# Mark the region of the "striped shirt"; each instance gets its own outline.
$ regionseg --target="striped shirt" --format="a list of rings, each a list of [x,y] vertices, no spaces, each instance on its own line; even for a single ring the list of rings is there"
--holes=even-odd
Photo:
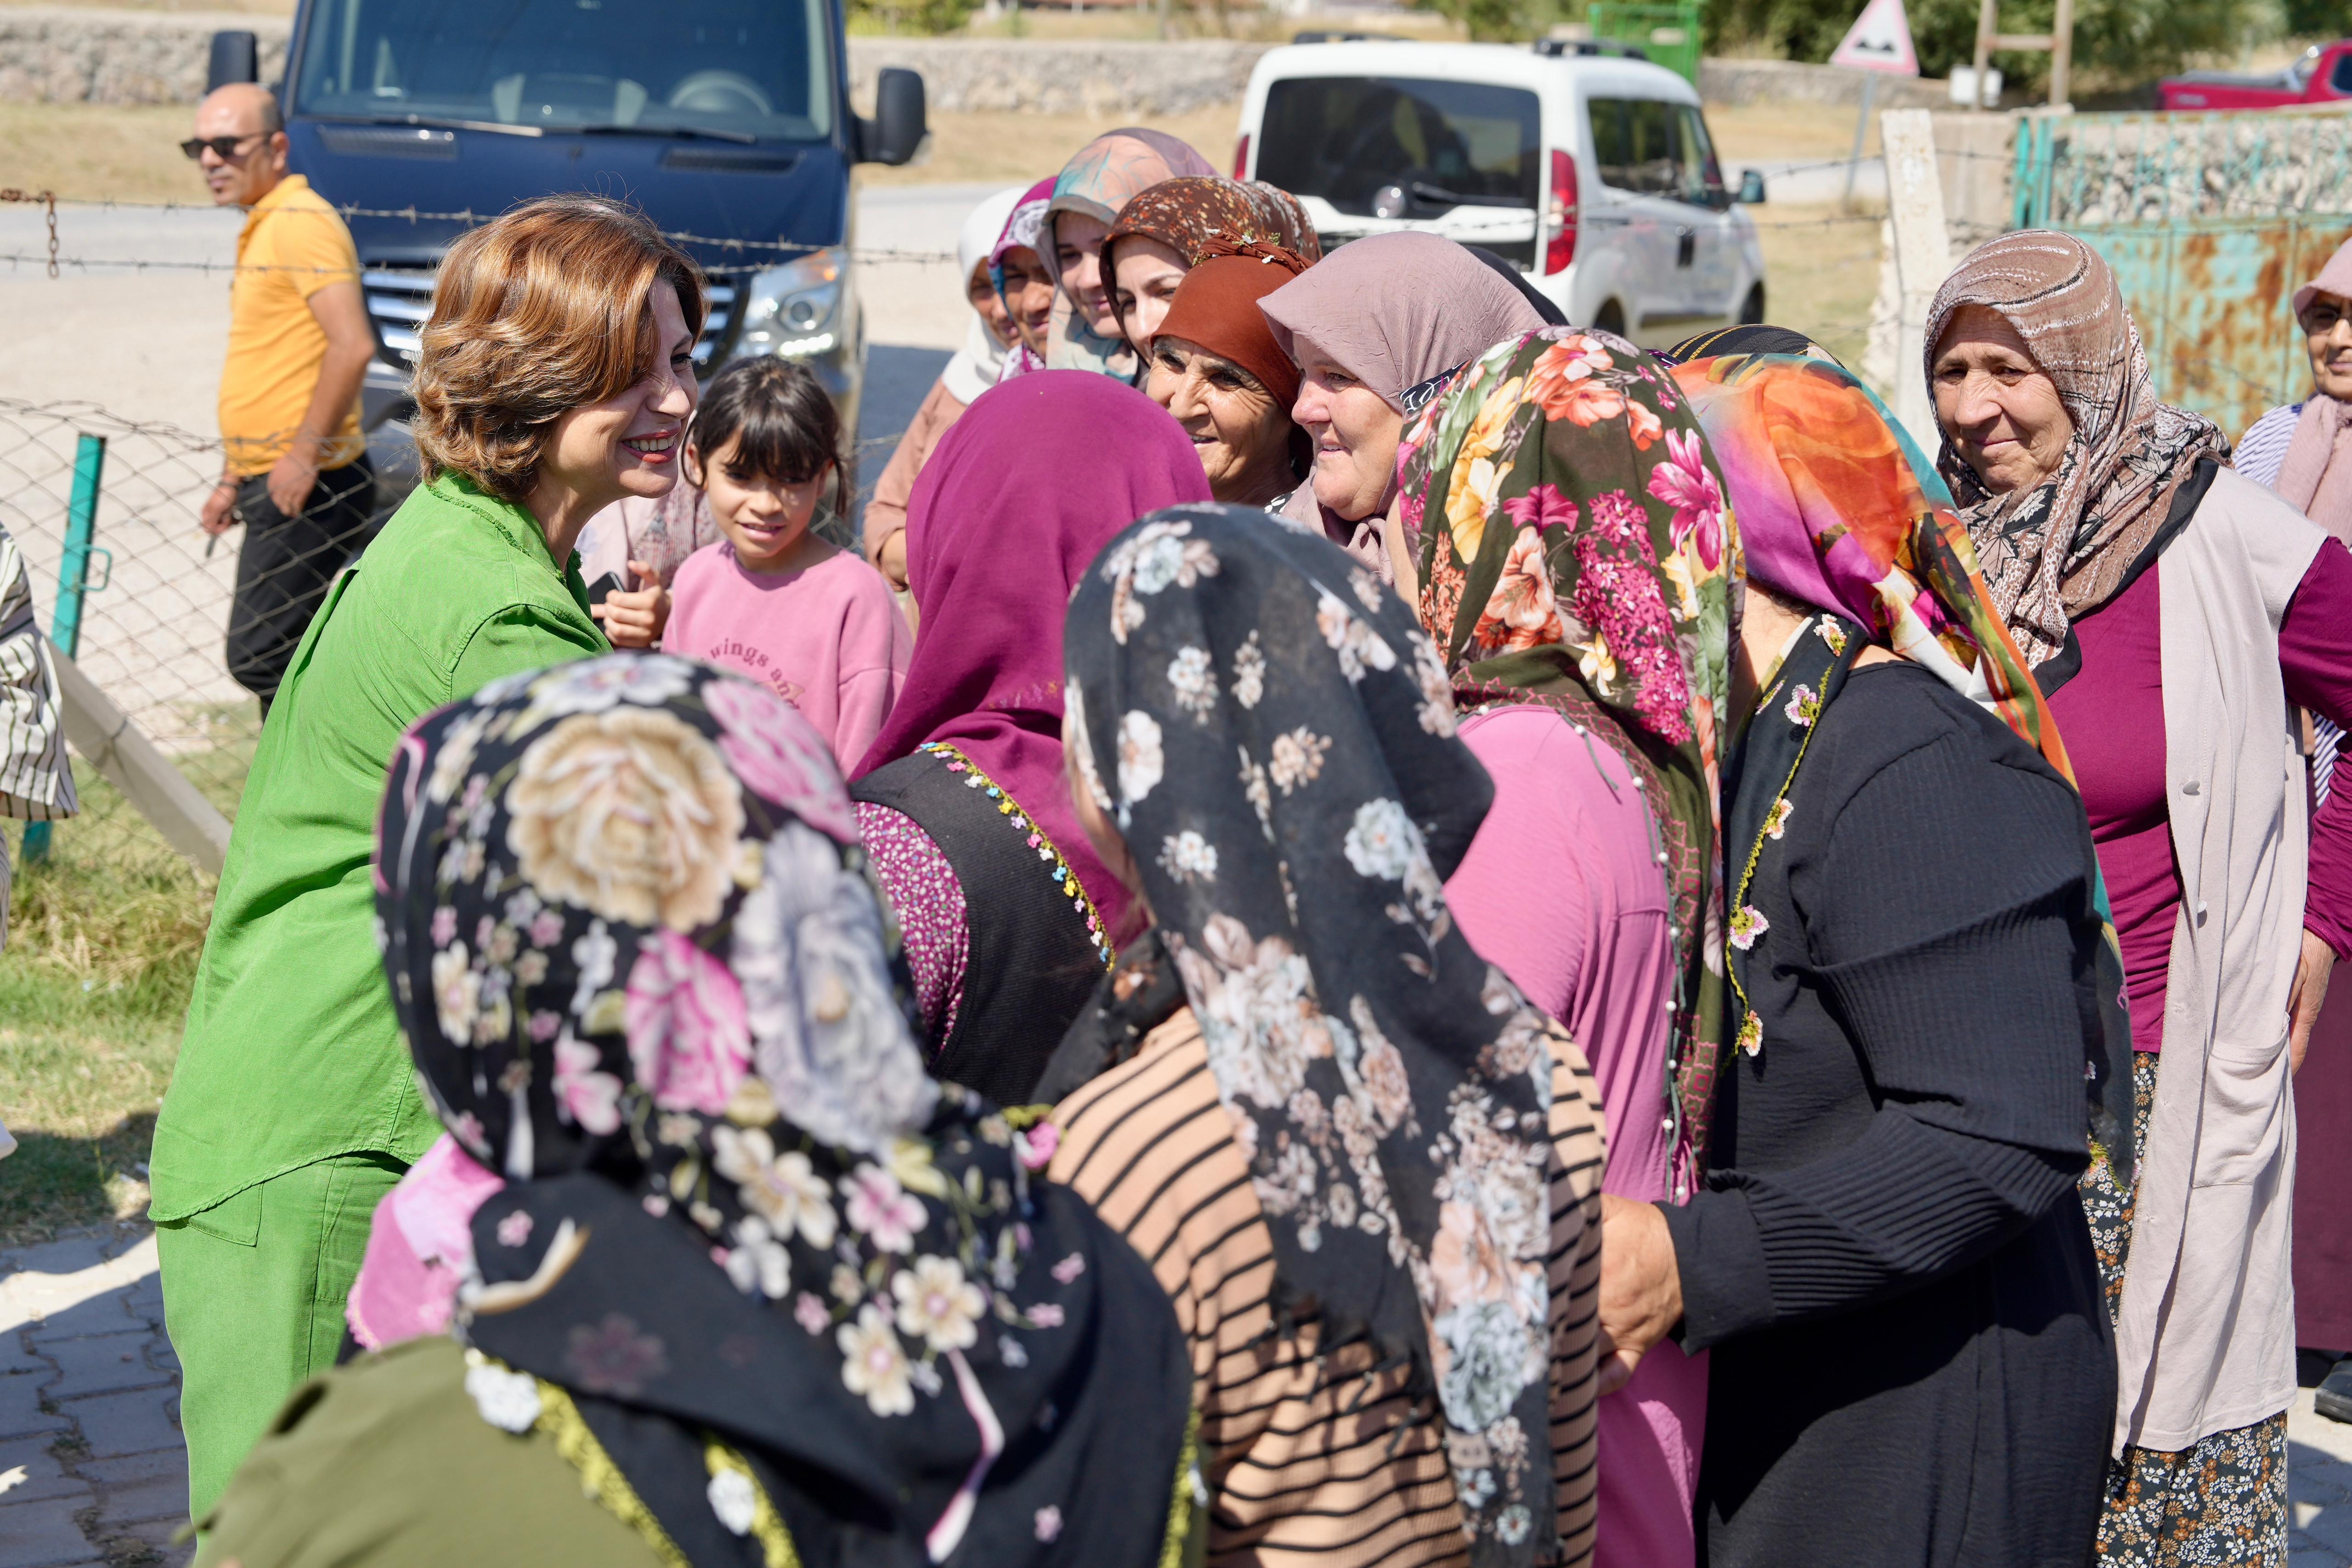
[[[1049,1174],[1077,1192],[1150,1262],[1171,1298],[1192,1346],[1204,1469],[1212,1488],[1210,1563],[1363,1568],[1465,1563],[1468,1550],[1437,1423],[1403,1424],[1410,1411],[1402,1369],[1373,1373],[1370,1347],[1358,1343],[1318,1359],[1314,1320],[1279,1335],[1269,1299],[1274,1270],[1271,1238],[1189,1009],[1157,1030],[1135,1057],[1072,1094],[1054,1114],[1061,1137]],[[1551,1438],[1562,1563],[1589,1563],[1596,1515],[1594,1456],[1602,1124],[1591,1069],[1563,1036],[1556,1048],[1550,1178]]]
[[[74,815],[79,806],[67,753],[50,650],[37,625],[25,559],[14,538],[0,527],[0,817],[43,821]],[[0,836],[0,946],[5,946],[10,875],[5,838]]]
[[[2273,490],[2297,428],[2304,404],[2297,403],[2271,410],[2249,428],[2235,448],[2231,465],[2240,474]],[[2344,732],[2331,721],[2315,714],[2310,716],[2312,723],[2311,772],[2315,809],[2327,800]]]

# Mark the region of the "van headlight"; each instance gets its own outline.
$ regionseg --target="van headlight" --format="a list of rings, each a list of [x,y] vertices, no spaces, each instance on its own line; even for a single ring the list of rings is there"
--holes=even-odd
[[[743,328],[730,357],[772,356],[814,359],[830,354],[841,346],[850,316],[851,270],[847,247],[834,246],[813,251],[783,266],[751,274],[740,287]]]

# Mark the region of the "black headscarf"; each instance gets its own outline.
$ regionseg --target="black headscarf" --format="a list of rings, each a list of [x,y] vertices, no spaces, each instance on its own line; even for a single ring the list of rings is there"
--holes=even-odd
[[[417,722],[395,753],[380,825],[378,896],[388,978],[422,1082],[457,1139],[510,1181],[473,1219],[478,1275],[461,1294],[458,1332],[477,1358],[467,1386],[494,1425],[548,1429],[603,1500],[665,1555],[696,1563],[851,1564],[1150,1563],[1168,1537],[1190,1403],[1191,1365],[1172,1310],[1146,1266],[1066,1189],[1028,1180],[1046,1155],[967,1092],[924,1076],[896,942],[865,869],[849,801],[821,738],[765,687],[681,659],[622,653],[504,681]]]
[[[1278,1314],[1320,1313],[1327,1348],[1364,1338],[1410,1368],[1409,1385],[1442,1418],[1475,1563],[1525,1563],[1548,1559],[1555,1538],[1549,1440],[1548,1189],[1552,1024],[1456,931],[1443,893],[1492,801],[1491,781],[1455,734],[1452,692],[1442,660],[1405,604],[1328,542],[1240,508],[1207,504],[1158,511],[1115,538],[1076,591],[1066,629],[1068,700],[1082,783],[1127,835],[1158,927],[1190,1000],[1272,1238]]]

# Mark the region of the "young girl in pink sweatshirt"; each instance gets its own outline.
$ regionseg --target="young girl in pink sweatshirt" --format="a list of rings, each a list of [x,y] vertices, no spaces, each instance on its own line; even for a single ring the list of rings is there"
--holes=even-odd
[[[712,382],[688,432],[681,474],[706,492],[723,540],[697,550],[677,570],[664,651],[738,669],[765,682],[796,706],[827,741],[845,768],[855,764],[876,737],[896,696],[911,653],[912,636],[885,579],[856,552],[839,549],[810,530],[822,497],[841,472],[839,419],[832,402],[811,371],[798,363],[763,357],[734,362]]]

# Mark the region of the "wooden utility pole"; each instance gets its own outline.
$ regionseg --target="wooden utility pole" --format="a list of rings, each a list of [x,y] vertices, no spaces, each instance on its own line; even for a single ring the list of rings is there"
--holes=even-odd
[[[1982,87],[1991,54],[1997,50],[2017,52],[2049,52],[2052,56],[2048,100],[2053,108],[2069,104],[2074,6],[2073,0],[2057,0],[2053,33],[2042,35],[2008,35],[1998,32],[1998,0],[1980,0],[1974,58],[1975,78],[1978,85],[1973,107],[1982,107]]]

